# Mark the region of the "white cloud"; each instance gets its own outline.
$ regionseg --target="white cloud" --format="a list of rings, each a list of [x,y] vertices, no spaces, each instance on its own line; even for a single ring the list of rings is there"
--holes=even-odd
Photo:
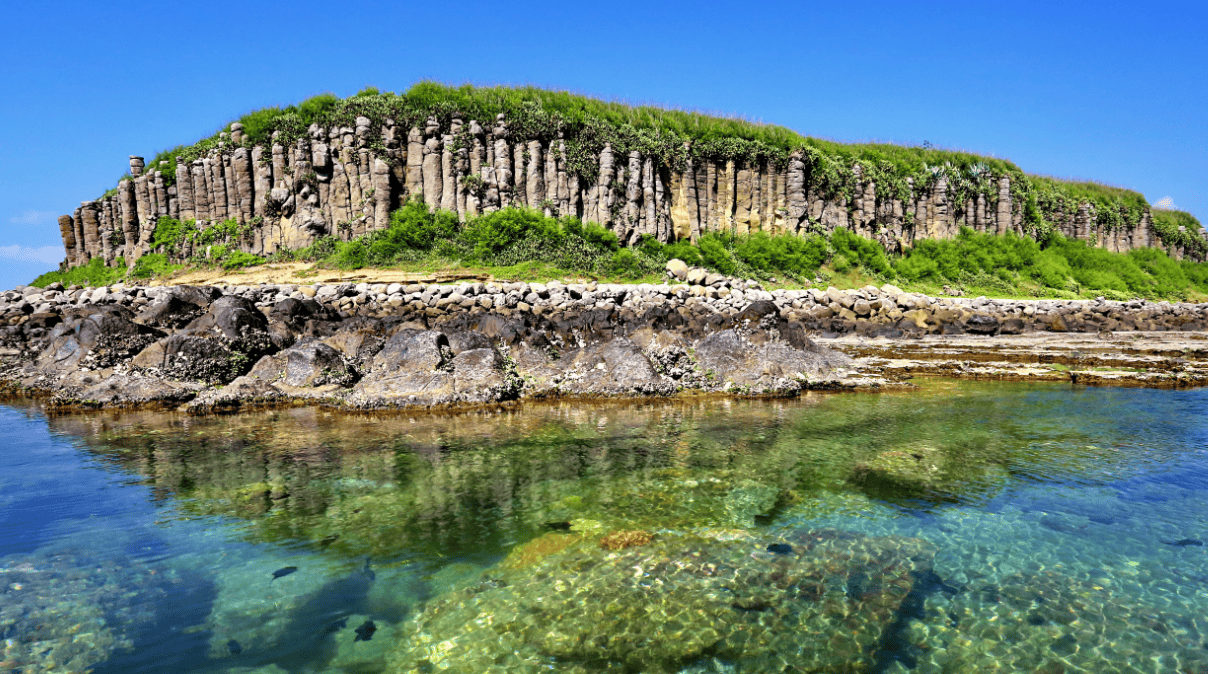
[[[51,211],[38,211],[28,210],[23,212],[20,216],[10,218],[9,222],[13,224],[22,224],[33,225],[49,223],[57,223],[58,214]]]
[[[1178,208],[1174,202],[1173,197],[1169,196],[1165,196],[1152,204],[1153,207],[1161,209],[1172,210],[1178,210]]]
[[[45,246],[34,248],[17,245],[0,246],[0,258],[4,258],[33,263],[39,263],[49,267],[56,267],[65,257],[65,249],[61,246]]]

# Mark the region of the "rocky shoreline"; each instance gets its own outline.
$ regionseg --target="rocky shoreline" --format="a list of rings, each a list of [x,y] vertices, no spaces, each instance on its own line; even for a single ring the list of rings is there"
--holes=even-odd
[[[154,406],[204,413],[301,402],[353,409],[431,409],[557,397],[639,397],[706,394],[786,396],[812,389],[874,389],[900,385],[916,375],[1165,387],[1199,386],[1208,383],[1208,304],[1091,300],[1009,300],[933,297],[905,292],[891,285],[858,289],[765,290],[759,283],[699,274],[686,283],[628,285],[588,283],[343,284],[227,286],[20,287],[0,294],[0,384],[9,395],[38,396],[58,409]]]

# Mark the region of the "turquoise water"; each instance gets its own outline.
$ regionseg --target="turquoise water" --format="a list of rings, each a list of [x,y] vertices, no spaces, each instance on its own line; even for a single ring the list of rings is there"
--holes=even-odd
[[[651,403],[562,403],[452,415],[347,415],[308,408],[201,419],[166,413],[100,413],[45,417],[32,403],[0,406],[0,639],[0,672],[198,672],[560,671],[737,672],[792,671],[1208,672],[1208,456],[1208,392],[928,381],[919,392],[812,396],[790,401],[701,399]],[[745,586],[684,570],[688,558],[732,570]]]

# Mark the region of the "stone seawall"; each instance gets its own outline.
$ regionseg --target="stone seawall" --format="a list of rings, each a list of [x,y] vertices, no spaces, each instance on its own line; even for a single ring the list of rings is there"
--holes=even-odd
[[[240,224],[239,235],[224,243],[258,256],[309,245],[322,235],[350,239],[387,226],[390,212],[409,198],[423,199],[429,206],[457,213],[462,220],[513,205],[540,209],[549,214],[573,215],[603,224],[629,244],[648,234],[664,242],[679,239],[695,240],[712,230],[735,234],[828,231],[840,226],[883,243],[890,252],[910,246],[916,239],[953,237],[962,226],[993,233],[1025,233],[1023,205],[1013,194],[1010,177],[978,175],[990,187],[962,201],[945,175],[922,187],[908,181],[904,192],[888,190],[863,177],[857,164],[849,185],[824,187],[799,152],[784,162],[691,159],[674,169],[636,151],[621,155],[607,145],[591,158],[595,175],[585,178],[568,166],[566,140],[540,141],[515,137],[502,115],[490,124],[454,119],[446,129],[433,118],[424,126],[404,129],[389,122],[376,132],[367,117],[358,118],[355,127],[310,128],[308,137],[290,144],[248,145],[236,123],[205,156],[190,162],[179,161],[170,176],[168,166],[146,166],[142,157],[130,157],[130,180],[121,180],[114,195],[88,202],[58,220],[70,267],[95,259],[130,264],[151,250],[159,217],[193,220],[203,229],[231,219]],[[1045,214],[1059,232],[1117,252],[1161,244],[1147,210],[1138,221],[1108,231],[1098,224],[1094,205],[1086,203],[1071,211]],[[179,260],[206,253],[186,245],[174,253]],[[1184,250],[1176,247],[1169,252],[1181,258]]]
[[[1092,354],[1106,345],[1138,355],[1127,360],[1130,371],[1160,370],[1171,376],[1129,379],[1144,385],[1200,385],[1208,380],[1208,304],[937,298],[904,292],[890,285],[853,290],[765,290],[756,283],[715,277],[710,285],[642,285],[523,283],[279,285],[204,287],[23,288],[0,294],[0,377],[11,391],[50,395],[58,406],[187,405],[200,412],[301,400],[355,409],[448,407],[557,396],[663,396],[694,392],[789,396],[810,388],[877,388],[917,373],[963,376],[961,366],[927,367],[899,363],[907,350],[914,360],[978,361],[1018,339],[1040,340],[1050,352],[1046,360],[1015,354],[1006,362],[1067,363],[1090,367],[1125,361]],[[957,337],[966,340],[956,352],[945,350]],[[940,345],[933,359],[920,344]]]

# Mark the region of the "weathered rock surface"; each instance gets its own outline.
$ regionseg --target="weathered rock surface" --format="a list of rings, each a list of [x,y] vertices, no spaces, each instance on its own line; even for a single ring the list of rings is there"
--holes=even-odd
[[[208,287],[21,287],[0,294],[0,377],[8,388],[96,405],[178,404],[189,399],[195,411],[235,408],[243,401],[276,402],[307,400],[360,408],[493,404],[521,398],[560,396],[663,396],[688,391],[787,396],[808,388],[876,387],[918,375],[1015,378],[1154,386],[1193,386],[1208,383],[1208,305],[1179,303],[932,298],[894,288],[765,290],[757,283],[707,275],[701,284],[520,283],[275,285]]]

